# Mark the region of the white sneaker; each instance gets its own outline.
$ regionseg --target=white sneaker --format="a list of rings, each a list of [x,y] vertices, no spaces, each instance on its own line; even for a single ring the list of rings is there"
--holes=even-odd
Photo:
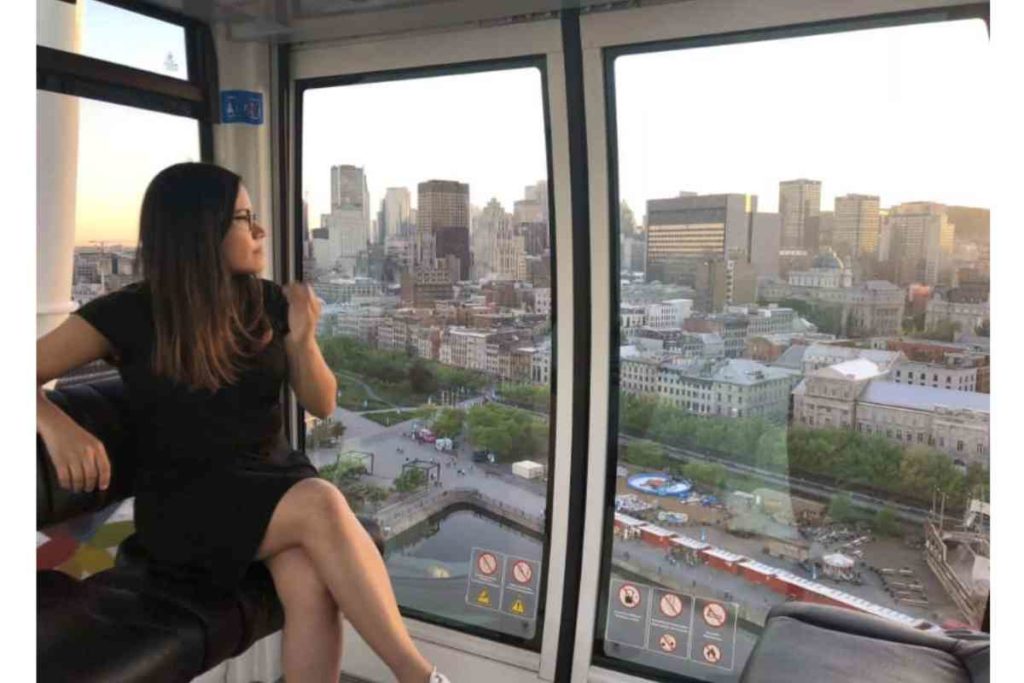
[[[451,683],[447,676],[443,674],[438,672],[435,665],[429,678],[428,683]]]

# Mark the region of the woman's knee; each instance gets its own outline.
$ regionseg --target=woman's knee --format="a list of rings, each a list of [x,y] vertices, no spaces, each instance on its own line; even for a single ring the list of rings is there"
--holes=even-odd
[[[302,500],[301,505],[308,519],[315,520],[330,519],[335,517],[340,513],[350,513],[348,503],[343,493],[334,485],[322,479],[316,478],[309,478],[298,483],[294,488]]]
[[[336,524],[338,519],[351,514],[345,497],[335,486],[320,478],[306,478],[292,485],[279,502],[273,513],[264,538],[258,550],[257,556],[260,560],[290,548],[301,546],[309,542],[310,538],[322,535],[325,525]]]

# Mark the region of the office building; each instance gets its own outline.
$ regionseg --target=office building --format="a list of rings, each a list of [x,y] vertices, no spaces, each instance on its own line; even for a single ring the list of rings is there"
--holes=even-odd
[[[821,181],[804,179],[779,182],[779,210],[782,226],[782,247],[789,249],[804,249],[812,253],[818,249],[818,223],[817,218],[820,214],[821,188]]]

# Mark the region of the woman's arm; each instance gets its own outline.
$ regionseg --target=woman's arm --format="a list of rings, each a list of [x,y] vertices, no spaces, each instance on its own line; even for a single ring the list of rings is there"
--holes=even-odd
[[[57,474],[60,486],[74,491],[92,491],[96,488],[107,490],[111,479],[111,466],[102,442],[79,425],[46,397],[43,385],[71,370],[94,360],[111,356],[115,353],[110,342],[90,324],[77,315],[71,315],[56,328],[37,340],[37,431],[42,438]]]
[[[289,303],[288,312],[288,322],[289,332],[284,339],[289,368],[289,383],[300,403],[307,411],[322,419],[332,414],[336,407],[337,380],[323,358],[315,337],[316,326],[320,313],[320,303],[309,285],[302,283],[290,283],[282,288]]]

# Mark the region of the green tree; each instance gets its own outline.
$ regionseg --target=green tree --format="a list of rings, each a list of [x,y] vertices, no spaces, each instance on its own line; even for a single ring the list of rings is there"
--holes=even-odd
[[[682,469],[683,475],[688,479],[705,486],[720,489],[724,489],[728,481],[728,472],[724,466],[719,463],[711,463],[691,462],[684,465]]]
[[[833,521],[840,522],[846,522],[851,521],[855,518],[855,514],[851,498],[847,493],[833,495],[828,510],[828,515]]]
[[[899,531],[899,526],[894,512],[889,507],[885,507],[878,510],[873,521],[873,528],[876,533],[880,535],[891,536],[897,535]]]
[[[662,469],[667,463],[664,447],[652,441],[632,441],[625,448],[624,460],[628,463],[642,467]]]
[[[424,395],[428,395],[434,393],[438,388],[438,383],[434,374],[422,360],[416,360],[408,370],[408,378],[413,392]]]
[[[408,468],[394,479],[393,484],[396,490],[403,493],[414,491],[425,486],[427,481],[427,477],[424,471],[416,468]]]
[[[547,421],[526,411],[494,403],[484,405],[475,405],[469,411],[466,418],[469,439],[476,447],[495,453],[499,461],[510,462],[526,458],[546,461],[548,456],[548,432]]]
[[[453,438],[457,436],[461,433],[465,417],[465,411],[460,409],[448,408],[444,408],[439,413],[432,423],[432,430],[437,436],[447,438]]]

